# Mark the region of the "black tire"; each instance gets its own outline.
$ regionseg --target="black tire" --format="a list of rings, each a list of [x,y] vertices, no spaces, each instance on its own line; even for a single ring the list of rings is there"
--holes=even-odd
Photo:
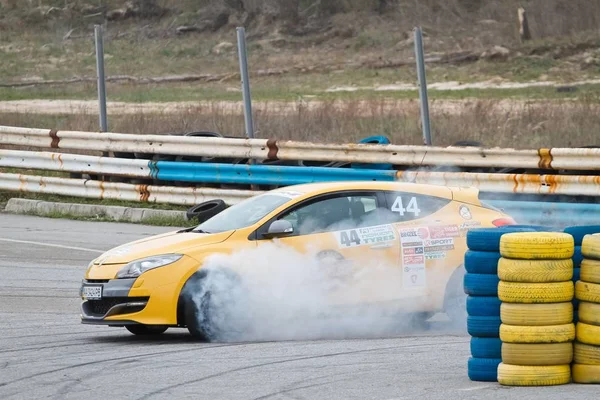
[[[501,318],[498,316],[467,316],[467,331],[471,336],[478,337],[499,337],[499,333],[501,322]]]
[[[167,326],[155,325],[126,325],[125,328],[130,332],[136,335],[158,335],[164,333],[168,328]]]
[[[299,160],[299,165],[305,167],[315,167],[336,168],[346,168],[350,166],[350,163],[344,162],[337,162],[323,161],[301,160],[300,162]]]
[[[206,201],[194,206],[187,210],[186,215],[188,220],[196,220],[201,223],[216,215],[226,209],[227,207],[226,203],[220,199]]]
[[[482,228],[470,229],[467,233],[467,247],[471,250],[494,252],[500,252],[500,240],[502,235],[511,232],[535,232],[535,230],[530,228],[512,228],[509,226],[499,228]]]
[[[497,274],[498,261],[501,257],[500,252],[489,252],[469,250],[465,253],[464,262],[465,268],[468,273],[483,274]]]
[[[573,236],[574,240],[575,246],[581,246],[583,238],[586,234],[600,233],[600,225],[589,225],[587,226],[572,226],[564,228],[564,232],[569,234]]]
[[[408,319],[408,324],[411,329],[427,329],[429,326],[428,320],[436,314],[433,312],[417,312],[409,314]]]
[[[466,307],[467,311],[467,314],[471,316],[500,316],[501,301],[498,297],[488,296],[467,296],[467,303]]]
[[[497,382],[497,373],[498,365],[503,361],[499,358],[497,359],[483,358],[469,358],[468,363],[468,376],[471,381]]]
[[[113,158],[128,159],[135,159],[135,157],[134,153],[118,152],[109,152],[109,156]],[[132,179],[124,176],[120,176],[112,175],[113,176],[108,176],[108,181],[113,182],[129,183],[133,180]]]
[[[574,268],[579,268],[581,263],[582,262],[584,257],[583,257],[580,245],[576,245],[574,248],[574,254],[572,258]]]
[[[502,341],[498,338],[493,337],[489,338],[472,337],[470,343],[470,348],[472,357],[477,358],[484,358],[501,359],[501,353]]]
[[[186,157],[181,161],[189,161],[214,163],[235,164],[239,163],[241,159],[237,158],[227,157],[220,157],[202,156],[200,157]],[[184,134],[184,136],[204,137],[225,138],[222,134],[216,132],[206,131],[198,131],[196,132],[189,132]]]
[[[301,166],[300,161],[294,160],[270,160],[266,159],[261,161],[260,160],[260,165],[268,165],[287,166]]]
[[[473,296],[498,296],[498,287],[499,279],[497,275],[487,274],[473,274],[467,273],[464,277],[464,290],[466,294]]]
[[[231,341],[239,339],[243,331],[243,319],[238,316],[246,316],[250,313],[239,312],[238,307],[243,307],[246,303],[244,299],[243,287],[240,276],[230,269],[222,268],[213,268],[207,269],[203,268],[194,274],[186,283],[182,291],[180,300],[183,304],[184,309],[183,314],[184,322],[190,333],[194,338],[210,342],[219,341]]]

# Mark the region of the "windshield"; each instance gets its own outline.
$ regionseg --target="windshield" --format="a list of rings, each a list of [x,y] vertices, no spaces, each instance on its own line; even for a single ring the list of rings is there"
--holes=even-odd
[[[202,231],[208,233],[213,233],[239,229],[252,225],[280,206],[291,200],[293,198],[284,194],[265,194],[250,198],[228,208],[197,226],[193,231]]]

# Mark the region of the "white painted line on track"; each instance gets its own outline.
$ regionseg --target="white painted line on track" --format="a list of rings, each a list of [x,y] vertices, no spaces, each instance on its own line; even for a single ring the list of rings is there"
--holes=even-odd
[[[50,247],[66,249],[83,251],[99,253],[104,253],[106,250],[102,250],[86,248],[78,247],[47,243],[31,241],[19,240],[3,238],[0,238],[0,241],[27,244]]]
[[[479,386],[467,388],[458,389],[456,390],[463,391],[472,391],[484,389],[492,387],[491,385],[488,385],[484,386]]]

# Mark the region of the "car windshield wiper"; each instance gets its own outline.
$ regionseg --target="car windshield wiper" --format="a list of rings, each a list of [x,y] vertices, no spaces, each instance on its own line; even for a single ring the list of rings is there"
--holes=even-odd
[[[210,232],[199,229],[196,229],[196,227],[188,227],[190,228],[185,228],[178,231],[176,232],[179,233],[189,232],[204,233],[209,234],[214,232]]]

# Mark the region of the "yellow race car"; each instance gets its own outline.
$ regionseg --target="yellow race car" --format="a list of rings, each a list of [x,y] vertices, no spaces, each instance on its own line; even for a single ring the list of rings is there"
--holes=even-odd
[[[445,312],[452,318],[465,318],[465,296],[462,286],[466,233],[469,228],[502,226],[516,224],[510,216],[480,201],[477,189],[390,182],[367,181],[305,184],[285,187],[260,194],[229,207],[195,227],[142,239],[109,250],[90,263],[81,285],[81,323],[125,327],[134,334],[159,334],[171,327],[186,327],[193,336],[209,340],[219,340],[223,334],[217,325],[228,317],[239,318],[220,309],[218,302],[219,291],[240,291],[244,284],[244,275],[234,266],[224,268],[204,267],[216,255],[228,255],[272,245],[291,249],[299,254],[308,254],[343,280],[344,272],[355,281],[331,289],[332,304],[341,307],[377,305],[425,319],[437,312]],[[384,266],[389,273],[379,283],[358,278],[357,269],[369,269],[371,265]],[[214,285],[215,276],[226,277],[227,284]],[[385,283],[386,290],[378,288]]]

